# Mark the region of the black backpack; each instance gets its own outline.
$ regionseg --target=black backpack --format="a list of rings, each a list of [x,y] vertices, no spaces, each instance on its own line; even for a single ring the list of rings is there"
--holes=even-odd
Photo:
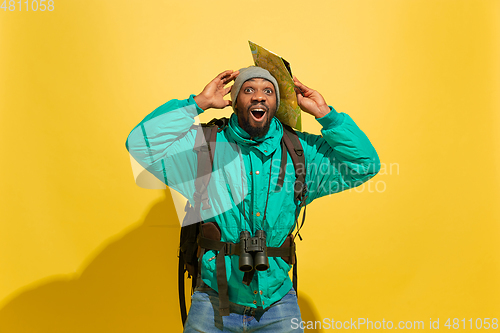
[[[192,223],[192,221],[201,221],[200,209],[210,209],[207,190],[211,175],[216,143],[216,135],[227,126],[229,118],[212,119],[208,124],[193,125],[197,130],[195,142],[195,148],[197,152],[198,164],[197,171],[198,175],[195,181],[194,206],[193,208],[188,201],[185,208],[186,213],[181,230],[180,237],[178,275],[178,285],[179,301],[183,326],[187,318],[184,279],[186,270],[192,281],[192,292],[196,286],[200,273],[201,264],[199,260],[206,250],[214,250],[218,251],[216,256],[217,278],[219,293],[220,312],[222,316],[229,315],[229,305],[227,281],[225,273],[225,255],[239,255],[239,247],[235,243],[220,242],[220,231],[216,223],[212,222],[205,223],[201,222]],[[300,203],[295,218],[297,230],[296,234],[302,240],[299,231],[305,221],[305,207],[301,225],[298,225],[298,218],[301,207],[305,205],[307,195],[305,160],[302,147],[296,132],[290,127],[283,124],[284,133],[281,142],[282,153],[280,171],[277,186],[282,187],[283,185],[287,160],[287,151],[290,155],[294,165],[296,176],[294,187],[294,198]],[[287,262],[293,265],[293,288],[297,290],[298,279],[294,237],[291,233],[280,248],[267,248],[267,256],[280,256]],[[254,269],[250,274],[245,273],[243,282],[249,284],[253,277]]]

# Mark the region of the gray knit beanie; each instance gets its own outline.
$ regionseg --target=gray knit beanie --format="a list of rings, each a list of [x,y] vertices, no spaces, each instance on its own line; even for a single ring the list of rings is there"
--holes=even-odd
[[[255,66],[251,66],[249,67],[240,69],[238,77],[236,78],[231,90],[231,96],[233,111],[234,109],[236,113],[236,101],[242,85],[248,80],[254,78],[262,78],[267,80],[271,82],[274,86],[276,95],[276,100],[277,102],[276,111],[279,107],[280,99],[278,82],[270,73],[269,71],[263,68]]]

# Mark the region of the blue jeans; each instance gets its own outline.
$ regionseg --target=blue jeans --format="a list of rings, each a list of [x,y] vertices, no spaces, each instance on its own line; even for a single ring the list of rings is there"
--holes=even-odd
[[[191,304],[184,330],[185,333],[196,332],[200,332],[209,333],[214,332],[218,333],[223,332],[267,332],[271,333],[304,332],[300,329],[292,329],[292,318],[297,318],[293,322],[297,323],[301,321],[300,310],[297,301],[296,291],[293,288],[280,300],[274,303],[268,308],[264,310],[262,307],[254,308],[245,306],[230,302],[230,315],[223,317],[219,315],[219,302],[218,293],[203,283],[195,289],[191,299]]]

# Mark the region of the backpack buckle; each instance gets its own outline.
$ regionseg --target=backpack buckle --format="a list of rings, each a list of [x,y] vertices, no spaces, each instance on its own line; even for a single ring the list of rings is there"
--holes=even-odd
[[[231,254],[232,246],[232,244],[227,242],[225,244],[224,250],[226,255],[227,255]]]

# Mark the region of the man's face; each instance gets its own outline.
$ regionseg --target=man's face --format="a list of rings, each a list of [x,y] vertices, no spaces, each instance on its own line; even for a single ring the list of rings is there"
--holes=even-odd
[[[268,131],[270,126],[270,123],[276,112],[277,101],[274,86],[270,81],[260,78],[253,78],[244,82],[237,97],[236,106],[239,126],[245,130],[252,138],[264,136]]]

